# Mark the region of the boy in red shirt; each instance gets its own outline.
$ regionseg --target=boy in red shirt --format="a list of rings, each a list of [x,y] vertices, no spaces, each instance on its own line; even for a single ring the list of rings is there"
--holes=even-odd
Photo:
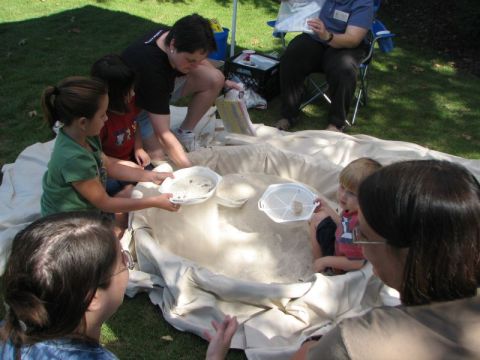
[[[106,155],[118,159],[125,165],[144,168],[150,164],[150,157],[143,148],[140,132],[137,129],[137,125],[135,119],[141,110],[136,107],[134,95],[135,77],[135,73],[122,59],[119,55],[111,54],[103,57],[94,63],[91,69],[91,76],[100,79],[105,82],[108,86],[109,103],[107,112],[108,118],[100,133],[100,137],[103,151]],[[111,197],[118,193],[130,183],[111,179],[107,179],[107,191]]]

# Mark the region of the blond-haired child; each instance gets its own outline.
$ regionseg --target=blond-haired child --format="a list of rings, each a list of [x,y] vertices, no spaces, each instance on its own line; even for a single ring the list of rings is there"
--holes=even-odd
[[[331,269],[337,273],[360,269],[365,263],[361,247],[353,243],[352,231],[357,224],[357,213],[359,207],[357,197],[358,188],[363,180],[381,168],[381,164],[370,158],[363,157],[351,162],[342,170],[339,176],[339,184],[337,192],[337,201],[342,211],[340,215],[325,202],[320,202],[320,206],[316,210],[310,221],[310,235],[314,259],[314,270],[319,273]]]

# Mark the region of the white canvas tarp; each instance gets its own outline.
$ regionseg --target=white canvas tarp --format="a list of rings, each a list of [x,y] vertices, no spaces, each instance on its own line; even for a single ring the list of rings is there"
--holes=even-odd
[[[242,208],[225,208],[217,204],[215,197],[202,204],[183,207],[179,213],[170,213],[155,208],[135,212],[131,218],[131,229],[121,241],[135,253],[138,263],[137,270],[132,271],[128,292],[132,295],[139,291],[148,291],[152,302],[160,307],[166,320],[179,329],[201,335],[212,319],[221,320],[225,314],[237,315],[241,325],[232,343],[234,347],[244,349],[250,359],[288,358],[306,336],[324,332],[343,318],[359,315],[385,302],[391,305],[396,303],[390,292],[372,274],[371,266],[340,276],[328,277],[312,273],[307,223],[277,225],[256,208],[256,202],[267,185],[272,182],[300,181],[334,202],[339,171],[352,160],[364,156],[372,157],[385,165],[398,160],[435,158],[459,162],[480,178],[480,161],[463,159],[405,142],[385,141],[363,135],[353,136],[325,131],[306,131],[294,133],[281,133],[269,127],[257,126],[258,138],[232,135],[222,137],[222,142],[237,145],[212,147],[188,154],[195,165],[208,166],[226,179],[240,177],[252,188],[251,197]],[[39,216],[42,177],[52,148],[51,143],[35,144],[25,150],[14,164],[5,165],[3,182],[0,188],[0,264],[2,272],[12,239],[15,233]],[[159,190],[150,184],[138,184],[134,196],[147,196]]]
[[[366,136],[352,136],[324,131],[305,131],[289,135],[279,134],[262,139],[233,135],[227,138],[229,142],[239,144],[248,139],[249,145],[211,147],[188,155],[195,165],[207,166],[227,179],[239,176],[255,190],[243,208],[223,208],[214,197],[201,205],[184,206],[177,215],[153,208],[135,212],[132,219],[133,238],[130,248],[136,252],[140,270],[138,282],[130,290],[148,288],[152,302],[160,306],[166,319],[175,327],[201,335],[212,319],[220,320],[226,314],[237,315],[241,325],[232,343],[233,347],[244,349],[250,359],[287,359],[307,336],[324,332],[343,318],[359,315],[383,303],[391,305],[398,303],[372,274],[370,265],[359,271],[340,276],[330,277],[312,273],[310,248],[307,224],[276,224],[256,208],[257,201],[268,184],[289,181],[299,181],[316,190],[319,195],[334,200],[340,170],[351,161],[362,156],[373,157],[385,165],[398,160],[435,158],[460,162],[476,174],[480,176],[480,161],[463,159],[404,142],[384,141]],[[154,187],[140,184],[137,188],[139,197],[158,192]]]

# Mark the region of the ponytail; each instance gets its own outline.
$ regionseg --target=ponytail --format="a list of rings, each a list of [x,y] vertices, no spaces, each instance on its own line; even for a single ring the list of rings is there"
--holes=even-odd
[[[53,86],[49,86],[42,92],[41,102],[42,108],[44,115],[44,119],[50,127],[54,126],[57,117],[55,113],[54,100],[57,92],[58,95],[58,88]]]
[[[81,117],[92,118],[97,111],[102,97],[108,93],[107,87],[102,81],[83,77],[68,77],[55,86],[49,86],[44,90],[41,100],[45,120],[52,128],[57,120],[65,126],[68,126],[76,119]]]

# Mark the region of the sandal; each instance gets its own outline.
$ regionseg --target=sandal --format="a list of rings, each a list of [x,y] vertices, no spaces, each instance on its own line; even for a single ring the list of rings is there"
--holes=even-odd
[[[285,118],[283,118],[276,122],[275,127],[280,130],[286,131],[290,129],[291,125],[289,120]]]

